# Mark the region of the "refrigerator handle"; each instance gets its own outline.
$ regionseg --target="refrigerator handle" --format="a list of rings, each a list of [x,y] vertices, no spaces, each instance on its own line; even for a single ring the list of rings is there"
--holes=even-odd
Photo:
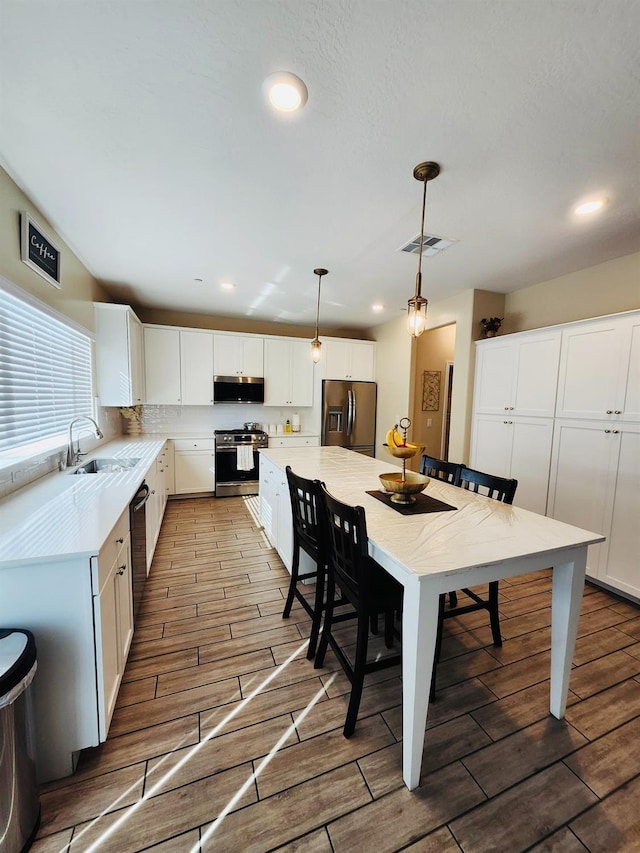
[[[347,436],[351,436],[353,431],[355,420],[355,396],[353,390],[349,389],[347,392]]]

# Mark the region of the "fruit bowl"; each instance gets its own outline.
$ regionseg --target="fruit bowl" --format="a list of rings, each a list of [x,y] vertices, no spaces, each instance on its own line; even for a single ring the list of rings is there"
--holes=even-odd
[[[409,445],[399,446],[388,443],[387,448],[390,454],[395,457],[405,459],[411,458],[424,450],[424,447],[419,445]]]
[[[391,501],[400,504],[411,504],[416,502],[415,495],[423,491],[429,482],[429,478],[423,475],[410,471],[406,471],[403,479],[403,472],[398,471],[379,475],[380,482],[384,490],[392,493]]]

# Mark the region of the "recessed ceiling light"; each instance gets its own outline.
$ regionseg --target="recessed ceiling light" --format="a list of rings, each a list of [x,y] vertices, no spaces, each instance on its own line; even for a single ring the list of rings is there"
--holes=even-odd
[[[298,77],[290,72],[277,72],[268,76],[264,81],[263,88],[271,105],[276,109],[283,112],[293,112],[303,107],[307,103],[308,93],[305,83]]]
[[[224,290],[231,291],[237,286],[233,283],[229,282],[222,282],[220,287]]]
[[[593,199],[577,205],[574,209],[574,213],[578,215],[586,215],[597,212],[603,208],[605,204],[605,199]]]
[[[384,308],[385,307],[381,304],[377,303],[372,305],[372,311],[377,312],[381,312]]]

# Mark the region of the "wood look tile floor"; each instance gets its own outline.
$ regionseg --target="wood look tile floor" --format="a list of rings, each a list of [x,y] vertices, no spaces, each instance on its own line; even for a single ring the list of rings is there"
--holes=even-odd
[[[500,582],[503,646],[494,649],[485,613],[447,620],[436,700],[430,708],[420,789],[409,793],[401,780],[401,679],[398,667],[374,674],[366,681],[356,733],[349,741],[341,737],[350,686],[331,655],[319,671],[305,658],[309,621],[302,607],[295,607],[288,621],[280,618],[289,576],[254,518],[257,500],[200,498],[169,502],[108,739],[101,747],[83,752],[76,775],[42,787],[42,823],[33,853],[226,851],[230,853],[384,851],[494,853],[640,850],[640,608],[591,585],[585,589],[566,720],[558,721],[548,715],[551,580],[548,570]]]

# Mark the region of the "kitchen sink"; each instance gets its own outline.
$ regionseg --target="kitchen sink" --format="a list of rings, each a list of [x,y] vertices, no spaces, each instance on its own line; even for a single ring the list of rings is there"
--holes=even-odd
[[[111,473],[115,473],[135,467],[140,460],[139,458],[96,458],[81,465],[72,473],[76,475],[88,474]]]

